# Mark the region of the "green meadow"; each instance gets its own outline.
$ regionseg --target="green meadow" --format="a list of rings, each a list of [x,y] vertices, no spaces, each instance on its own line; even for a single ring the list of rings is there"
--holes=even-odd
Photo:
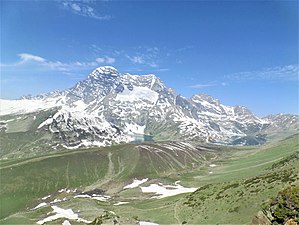
[[[0,199],[1,203],[1,224],[34,224],[48,215],[52,210],[49,202],[55,199],[68,199],[55,204],[64,209],[71,208],[74,212],[79,210],[79,216],[90,221],[99,216],[106,210],[115,212],[120,219],[132,224],[136,218],[161,224],[180,224],[185,221],[189,224],[250,224],[253,218],[261,209],[261,205],[272,197],[276,196],[279,191],[291,185],[298,185],[299,164],[298,153],[299,135],[294,135],[283,140],[257,147],[236,147],[205,145],[199,145],[195,149],[173,142],[130,144],[101,148],[57,152],[24,159],[4,160],[0,161],[1,183]],[[142,193],[140,188],[123,189],[124,186],[132,182],[134,178],[150,178],[143,186],[160,183],[172,184],[179,179],[182,186],[198,188],[195,192],[182,194],[159,199],[152,198],[154,194]],[[112,197],[108,201],[104,202],[86,198],[74,198],[75,194],[98,191]],[[64,188],[76,190],[76,193],[61,193],[57,191]],[[35,210],[31,210],[41,202],[48,202],[47,206]],[[45,224],[62,224],[62,218]],[[52,195],[46,201],[40,199],[47,195]],[[128,202],[122,205],[113,205],[119,202]],[[69,221],[73,224],[85,224],[74,221]],[[180,146],[176,150],[173,146]]]

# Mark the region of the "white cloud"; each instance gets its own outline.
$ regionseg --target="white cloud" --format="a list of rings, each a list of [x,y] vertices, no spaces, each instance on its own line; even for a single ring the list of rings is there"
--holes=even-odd
[[[169,69],[160,68],[162,64],[165,64],[166,60],[166,56],[167,50],[162,51],[156,46],[151,47],[145,46],[129,47],[125,49],[117,49],[112,46],[97,46],[97,44],[90,44],[90,48],[94,56],[99,56],[96,62],[101,63],[113,64],[116,60],[121,63],[136,67],[137,65],[140,71],[149,70],[153,72],[158,71],[164,71]],[[111,57],[104,57],[108,55]]]
[[[161,69],[156,69],[155,71],[159,72],[163,72],[171,70],[167,68],[159,68]]]
[[[41,64],[46,62],[46,59],[42,57],[36,55],[25,53],[20,53],[18,55],[20,59],[18,62],[5,64],[1,63],[0,66],[1,68],[10,67],[15,67],[25,65],[31,62],[32,63],[39,63]]]
[[[113,64],[115,62],[115,58],[106,57],[106,63],[109,64]]]
[[[158,63],[161,59],[160,49],[157,47],[144,47],[140,46],[136,48],[135,48],[133,54],[126,54],[126,58],[131,62],[134,64],[142,64],[152,68],[157,68],[159,67],[159,63]]]
[[[145,62],[142,56],[132,56],[126,55],[126,56],[132,63],[137,64],[144,64]]]
[[[21,53],[17,55],[20,57],[21,61],[18,63],[24,63],[30,61],[40,62],[44,62],[47,61],[43,58],[39,56],[34,55],[26,53]]]
[[[106,57],[100,57],[96,58],[96,60],[95,61],[100,64],[111,64],[115,63],[116,59],[115,61],[115,58],[113,58],[105,56]]]
[[[189,45],[182,47],[175,50],[173,51],[180,52],[184,52],[185,51],[194,49],[196,47],[193,45]]]
[[[229,83],[225,82],[221,82],[221,86],[229,86]]]
[[[161,50],[157,47],[150,47],[146,48],[146,50],[147,52],[155,55],[159,53],[158,52]]]
[[[100,58],[96,58],[96,62],[102,64],[100,63],[104,63],[105,62],[105,58],[98,57]]]
[[[268,68],[264,68],[260,70],[243,72],[234,73],[226,76],[228,78],[232,80],[298,80],[299,78],[299,71],[297,63],[292,65],[279,66]]]
[[[96,8],[96,4],[103,1],[93,1],[79,0],[75,1],[71,0],[63,0],[62,3],[63,8],[68,10],[78,15],[87,17],[100,20],[107,20],[111,19],[111,16],[107,15],[102,15],[101,12],[100,14]]]
[[[211,84],[197,84],[189,86],[188,87],[188,88],[201,89],[209,87],[217,86],[217,84],[213,83]]]
[[[221,86],[224,87],[229,86],[229,83],[225,82],[213,81],[212,82],[204,84],[200,83],[202,84],[196,84],[188,86],[188,88],[201,89],[212,87],[216,87],[217,85],[217,87]]]
[[[34,67],[37,68],[47,70],[51,70],[65,72],[80,71],[78,70],[91,69],[96,67],[100,64],[112,64],[115,62],[115,58],[113,58],[106,56],[102,58],[97,58],[93,61],[84,61],[80,62],[78,61],[72,62],[68,62],[54,61],[48,60],[42,57],[26,53],[21,53],[17,55],[20,57],[20,58],[18,62],[9,64],[1,64],[2,69],[3,68],[8,67],[28,67],[29,65],[30,69],[32,65],[34,62]]]
[[[81,11],[81,8],[78,4],[74,3],[72,4],[71,5],[72,9],[79,12]]]
[[[154,63],[149,63],[149,66],[153,68],[157,68],[158,66],[158,64]]]

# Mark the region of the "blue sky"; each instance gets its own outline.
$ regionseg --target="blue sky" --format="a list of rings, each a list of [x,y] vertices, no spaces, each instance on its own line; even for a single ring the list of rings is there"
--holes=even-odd
[[[205,93],[217,98],[226,105],[244,105],[260,116],[278,113],[289,113],[298,114],[298,1],[106,1],[83,0],[79,1],[64,0],[58,1],[13,1],[3,0],[1,4],[1,99],[16,99],[23,95],[43,93],[59,89],[60,90],[71,87],[77,82],[86,78],[89,73],[98,66],[111,65],[118,68],[120,72],[128,72],[134,74],[143,74],[154,73],[164,81],[166,85],[175,89],[178,94],[189,97],[197,93]]]

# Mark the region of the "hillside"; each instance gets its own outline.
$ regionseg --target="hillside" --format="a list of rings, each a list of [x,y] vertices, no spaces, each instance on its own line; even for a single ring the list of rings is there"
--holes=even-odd
[[[144,221],[150,221],[162,224],[178,224],[185,221],[191,224],[222,223],[250,223],[255,214],[261,209],[260,205],[268,199],[276,195],[278,191],[292,184],[298,184],[298,134],[282,141],[259,147],[232,147],[203,145],[193,146],[187,143],[173,142],[148,143],[123,145],[110,147],[76,150],[25,159],[1,161],[1,224],[14,224],[22,221],[27,224],[34,224],[38,221],[43,221],[47,224],[58,223],[68,220],[73,224],[83,224],[102,214],[106,210],[115,212],[123,220],[128,217],[132,223],[136,217]],[[50,222],[49,215],[61,215],[53,209],[60,210],[72,209],[73,215],[66,214]]]

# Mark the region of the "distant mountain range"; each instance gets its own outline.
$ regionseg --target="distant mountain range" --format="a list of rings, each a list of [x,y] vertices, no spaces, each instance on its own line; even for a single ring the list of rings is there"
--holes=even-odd
[[[107,66],[97,68],[84,80],[79,82],[72,88],[62,91],[57,91],[37,96],[26,96],[19,100],[1,100],[1,115],[0,120],[1,140],[5,142],[3,149],[15,147],[20,150],[24,148],[28,149],[41,144],[55,148],[62,146],[68,148],[76,148],[90,146],[102,146],[149,139],[157,141],[166,140],[174,140],[195,141],[224,144],[245,145],[255,145],[264,143],[269,138],[274,138],[280,136],[286,136],[298,132],[299,117],[295,115],[273,115],[262,118],[257,117],[244,106],[225,106],[218,100],[210,96],[202,94],[193,95],[190,99],[177,94],[173,89],[167,87],[159,78],[152,74],[146,75],[133,75],[126,73],[122,74],[115,68]],[[15,144],[10,141],[16,140]]]

